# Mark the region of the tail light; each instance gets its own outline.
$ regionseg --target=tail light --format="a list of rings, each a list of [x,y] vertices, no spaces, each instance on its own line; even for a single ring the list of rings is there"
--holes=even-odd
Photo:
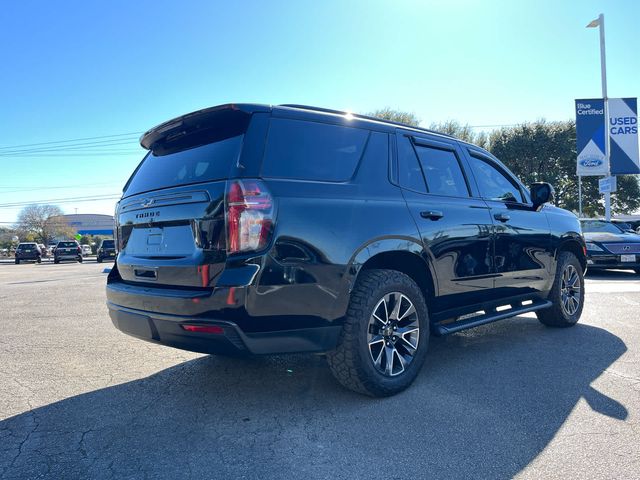
[[[274,217],[273,199],[263,183],[257,180],[232,180],[227,183],[226,202],[227,250],[229,254],[261,250],[268,245],[273,227]]]
[[[82,253],[82,251],[81,247],[77,247],[77,251],[78,253]]]

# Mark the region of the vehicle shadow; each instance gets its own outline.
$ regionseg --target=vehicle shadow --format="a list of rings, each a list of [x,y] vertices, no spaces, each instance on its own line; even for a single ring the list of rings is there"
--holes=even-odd
[[[624,406],[591,388],[591,383],[627,350],[622,340],[607,331],[586,324],[563,330],[543,328],[535,319],[520,317],[441,339],[432,339],[426,364],[412,388],[392,398],[374,399],[351,393],[336,384],[321,357],[300,355],[246,359],[200,357],[141,379],[83,394],[38,408],[0,422],[0,477],[10,478],[303,478],[444,478],[510,478],[526,467],[549,443],[582,397],[597,414],[624,421],[628,414]]]
[[[640,276],[633,270],[587,270],[586,278],[594,280],[619,281],[640,280]]]

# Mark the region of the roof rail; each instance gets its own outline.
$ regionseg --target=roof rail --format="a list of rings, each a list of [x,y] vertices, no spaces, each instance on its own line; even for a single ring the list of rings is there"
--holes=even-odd
[[[452,135],[421,127],[409,125],[401,122],[397,122],[372,116],[354,113],[319,107],[297,104],[281,104],[277,106],[283,107],[300,109],[332,114],[343,115],[349,114],[356,118],[373,121],[399,126],[434,134],[440,135],[445,137],[456,138]]]

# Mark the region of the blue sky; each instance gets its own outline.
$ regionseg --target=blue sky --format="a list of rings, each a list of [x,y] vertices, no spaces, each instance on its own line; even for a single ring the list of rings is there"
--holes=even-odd
[[[10,2],[3,6],[0,51],[0,222],[13,222],[21,208],[5,208],[7,203],[117,194],[144,152],[137,144],[138,133],[175,115],[226,102],[299,103],[363,112],[387,106],[416,113],[425,124],[453,119],[472,125],[500,125],[540,119],[559,120],[573,118],[573,99],[600,96],[599,32],[584,26],[602,12],[606,20],[609,96],[638,96],[640,83],[640,2],[632,0],[430,1],[407,0],[325,1],[179,1],[43,2]],[[88,202],[70,201],[59,205],[68,213],[113,213],[114,199]],[[66,143],[76,149],[52,150],[51,145],[11,148],[6,147],[121,134],[129,135]],[[88,150],[81,143],[104,142]]]

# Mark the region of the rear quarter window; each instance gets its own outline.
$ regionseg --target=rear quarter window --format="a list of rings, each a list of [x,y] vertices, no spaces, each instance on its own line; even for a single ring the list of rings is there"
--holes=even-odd
[[[349,180],[353,175],[362,156],[369,134],[369,130],[312,122],[275,118],[271,120],[262,167],[262,177],[339,182]]]

